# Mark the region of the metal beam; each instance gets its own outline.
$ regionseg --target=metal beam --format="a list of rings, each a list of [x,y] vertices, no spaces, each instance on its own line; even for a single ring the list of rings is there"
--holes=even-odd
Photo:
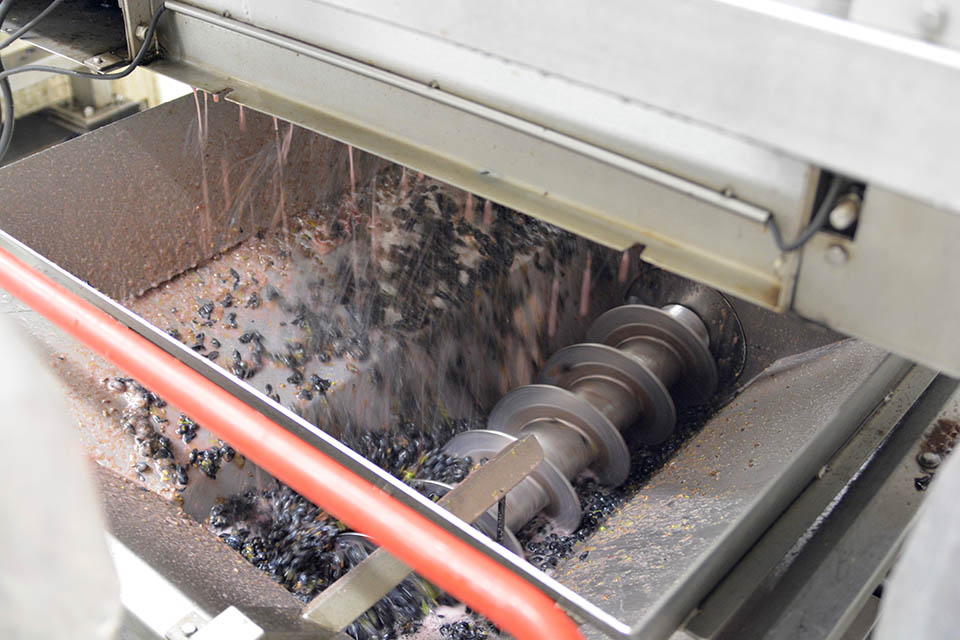
[[[619,0],[602,3],[538,0],[517,5],[509,0],[437,6],[428,0],[399,4],[377,0],[282,0],[263,8],[228,0],[201,0],[199,4],[218,10],[229,9],[235,17],[424,83],[434,82],[447,91],[566,133],[575,129],[599,131],[607,127],[581,102],[554,102],[556,93],[542,91],[543,85],[517,83],[524,70],[615,96],[624,102],[658,109],[837,171],[960,211],[960,190],[952,170],[960,158],[960,124],[944,106],[960,101],[960,53],[779,2],[756,0],[680,0],[671,2]],[[633,141],[638,135],[624,126],[617,137]],[[429,55],[440,51],[455,52],[452,56]]]

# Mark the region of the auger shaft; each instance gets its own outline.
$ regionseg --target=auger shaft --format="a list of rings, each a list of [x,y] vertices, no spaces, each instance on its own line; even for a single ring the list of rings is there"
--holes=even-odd
[[[514,533],[543,510],[560,531],[571,532],[580,524],[580,504],[569,481],[589,468],[601,483],[615,486],[627,479],[630,451],[626,443],[655,444],[666,439],[676,426],[676,412],[670,390],[684,403],[704,402],[715,392],[718,381],[717,367],[709,349],[709,333],[699,316],[687,307],[672,304],[659,309],[643,305],[624,305],[602,315],[591,325],[586,342],[560,350],[547,362],[537,384],[523,386],[508,393],[491,411],[487,429],[465,432],[450,440],[444,452],[481,462],[490,458],[520,435],[534,434],[543,450],[544,459],[538,469],[507,494],[506,526],[511,532],[504,544],[517,549]]]

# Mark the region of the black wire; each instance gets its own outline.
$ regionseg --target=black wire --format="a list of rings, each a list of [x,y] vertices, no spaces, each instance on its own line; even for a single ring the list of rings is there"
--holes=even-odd
[[[24,34],[35,27],[38,23],[65,0],[53,0],[43,11],[15,32],[10,35],[8,39],[0,43],[0,51],[12,44]],[[0,20],[1,25],[3,20]]]
[[[4,70],[0,62],[0,94],[2,94],[4,119],[0,139],[0,161],[1,163],[9,148],[12,138],[14,123],[13,113],[14,109],[12,94],[8,78],[13,75],[33,71],[44,72],[98,80],[122,79],[132,73],[141,63],[148,51],[160,18],[165,9],[165,5],[161,3],[154,13],[149,24],[142,44],[135,57],[124,70],[112,73],[90,73],[44,65],[27,65],[8,70]],[[12,6],[13,0],[1,0],[0,5],[0,28]],[[46,10],[28,23],[28,27],[34,25],[47,13],[63,0],[53,0]],[[4,43],[4,47],[15,39],[13,37]],[[17,38],[24,28],[17,32]]]
[[[0,27],[5,20],[7,15],[12,8],[13,0],[3,0],[0,4]]]
[[[836,200],[842,185],[842,180],[837,176],[833,177],[819,208],[805,229],[791,242],[785,243],[775,219],[771,217],[769,223],[774,240],[780,252],[791,252],[797,250],[809,241],[815,233],[824,227],[833,205]]]
[[[91,73],[44,65],[27,65],[9,70],[0,73],[0,80],[16,74],[34,71],[46,72],[74,77],[111,80],[124,78],[132,73],[140,64],[148,51],[160,17],[165,10],[165,6],[161,4],[154,13],[149,24],[141,47],[134,58],[124,70],[112,73]]]
[[[0,95],[3,101],[3,119],[2,128],[0,128],[0,163],[8,151],[12,141],[15,120],[13,96],[11,86],[8,79],[5,76],[0,82]],[[2,28],[3,23],[12,6],[13,0],[3,0],[0,4],[0,28]],[[4,67],[0,59],[0,74],[4,73]]]
[[[0,129],[0,163],[5,156],[11,144],[14,127],[14,105],[12,91],[9,81],[4,78],[0,83],[0,95],[2,95],[3,105],[3,118],[2,129]],[[0,62],[0,73],[4,70],[1,60]]]

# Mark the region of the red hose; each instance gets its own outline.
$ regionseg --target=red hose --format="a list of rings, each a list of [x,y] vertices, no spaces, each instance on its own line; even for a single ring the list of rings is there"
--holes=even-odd
[[[578,627],[554,602],[528,582],[358,476],[106,314],[0,248],[0,286],[196,420],[267,471],[352,528],[366,534],[439,587],[488,617],[499,627],[519,638],[583,639]]]

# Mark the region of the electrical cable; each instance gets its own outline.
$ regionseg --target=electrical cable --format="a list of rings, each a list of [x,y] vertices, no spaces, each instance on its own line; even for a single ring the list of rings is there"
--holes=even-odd
[[[3,115],[2,128],[0,128],[0,163],[3,160],[11,144],[13,135],[15,118],[13,97],[12,90],[9,80],[5,76],[0,82],[0,95],[3,101]],[[3,0],[0,4],[0,26],[1,28],[7,14],[12,7],[12,0]],[[0,62],[0,74],[5,72],[1,59]]]
[[[34,71],[45,72],[76,77],[107,80],[120,79],[130,75],[140,64],[147,53],[159,20],[165,9],[165,5],[160,5],[155,12],[147,28],[143,43],[133,60],[121,71],[110,73],[92,73],[44,65],[27,65],[4,71],[0,75],[1,80],[17,74]]]
[[[0,128],[0,163],[6,154],[10,146],[13,134],[15,117],[12,90],[8,79],[3,79],[0,83],[0,95],[2,95],[3,105],[3,119],[2,128]],[[0,73],[4,70],[2,62],[0,60]]]
[[[152,16],[141,46],[134,58],[123,70],[111,73],[92,73],[44,65],[27,65],[6,70],[0,65],[0,91],[4,104],[4,120],[0,138],[0,161],[1,163],[9,147],[12,136],[14,123],[13,114],[13,100],[8,78],[13,75],[34,71],[101,80],[121,79],[129,75],[141,64],[149,49],[160,18],[165,9],[165,4],[160,4]],[[12,0],[3,0],[0,4],[0,28],[12,5]],[[47,9],[28,23],[32,25],[62,0],[54,0]],[[13,41],[12,37],[3,43],[5,45]]]
[[[5,20],[7,15],[12,8],[13,0],[3,0],[0,3],[0,27]]]
[[[806,227],[793,241],[785,243],[775,219],[771,217],[769,223],[774,240],[779,250],[784,253],[794,251],[800,248],[808,242],[816,232],[823,228],[838,196],[843,182],[840,177],[833,177],[819,208]]]
[[[27,32],[32,29],[45,17],[65,0],[53,0],[43,11],[10,35],[8,39],[0,43],[0,51],[12,44]],[[1,25],[3,20],[0,20]]]

